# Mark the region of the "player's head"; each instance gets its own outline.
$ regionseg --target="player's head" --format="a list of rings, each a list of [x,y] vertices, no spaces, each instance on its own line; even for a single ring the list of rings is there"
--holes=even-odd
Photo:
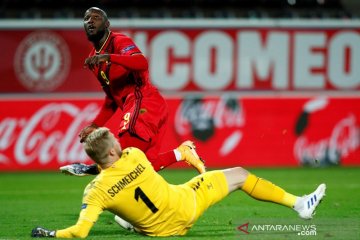
[[[109,130],[109,128],[101,127],[96,129],[87,136],[85,140],[84,145],[85,151],[89,157],[99,164],[105,164],[112,160],[116,160],[119,159],[122,153],[120,144],[113,134]]]
[[[96,42],[100,41],[103,36],[108,32],[108,29],[110,25],[107,15],[105,11],[99,8],[95,7],[90,7],[92,8],[87,9],[84,15],[84,28],[88,38],[90,42]]]

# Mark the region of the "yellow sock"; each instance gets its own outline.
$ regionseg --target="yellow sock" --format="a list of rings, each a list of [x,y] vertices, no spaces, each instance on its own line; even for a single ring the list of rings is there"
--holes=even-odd
[[[252,174],[249,174],[242,188],[242,190],[248,194],[252,197],[259,200],[265,201],[269,201],[283,205],[292,208],[295,204],[297,197],[287,192],[281,188],[266,180],[259,178]]]

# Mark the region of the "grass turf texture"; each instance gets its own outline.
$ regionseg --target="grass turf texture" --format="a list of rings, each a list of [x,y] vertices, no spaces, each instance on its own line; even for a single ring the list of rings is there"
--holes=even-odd
[[[260,177],[265,178],[282,187],[293,194],[301,195],[313,191],[317,185],[323,182],[327,183],[327,196],[319,207],[316,215],[313,220],[306,221],[298,218],[295,212],[285,207],[274,204],[256,201],[242,192],[234,192],[222,201],[205,212],[185,237],[171,237],[172,240],[179,239],[300,239],[360,239],[360,208],[359,204],[360,196],[360,168],[338,168],[311,169],[307,168],[287,169],[250,169],[253,173]],[[56,172],[26,172],[22,173],[0,173],[0,239],[30,239],[31,229],[36,226],[42,226],[49,229],[64,228],[76,223],[80,209],[83,189],[92,177],[78,177],[66,176]],[[89,234],[88,239],[129,239],[150,238],[122,230],[113,220],[113,215],[108,212],[104,212]],[[316,236],[299,236],[295,231],[251,231],[251,227],[259,224],[284,225],[288,224],[305,226],[316,225]],[[186,181],[197,174],[193,169],[186,170],[164,170],[160,173],[171,183],[181,183]],[[241,225],[248,222],[250,235],[236,229]]]

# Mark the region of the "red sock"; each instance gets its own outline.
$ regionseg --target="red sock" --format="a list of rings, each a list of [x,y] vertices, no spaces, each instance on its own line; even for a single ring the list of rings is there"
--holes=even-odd
[[[156,159],[149,159],[151,162],[153,166],[155,171],[159,171],[176,162],[177,162],[175,154],[173,150],[170,151],[162,153],[159,154]]]

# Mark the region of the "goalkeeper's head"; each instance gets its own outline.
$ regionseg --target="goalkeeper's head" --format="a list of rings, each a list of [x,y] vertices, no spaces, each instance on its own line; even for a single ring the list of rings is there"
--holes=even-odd
[[[89,157],[97,163],[103,169],[110,166],[119,159],[122,153],[120,144],[113,134],[112,134],[108,128],[104,127],[100,127],[91,132],[85,139],[84,144],[85,151]]]

